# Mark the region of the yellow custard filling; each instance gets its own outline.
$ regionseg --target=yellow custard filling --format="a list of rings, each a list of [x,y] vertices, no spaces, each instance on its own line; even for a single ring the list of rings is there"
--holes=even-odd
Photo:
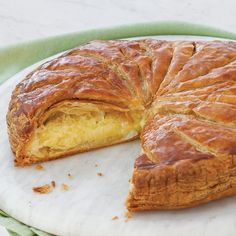
[[[41,125],[36,129],[31,142],[28,147],[28,153],[36,157],[45,157],[46,154],[49,157],[53,155],[62,153],[67,150],[72,150],[76,148],[82,151],[88,149],[109,145],[120,141],[127,140],[138,135],[141,128],[140,125],[140,114],[135,113],[131,116],[124,112],[116,111],[101,111],[97,110],[93,111],[82,111],[84,112],[74,110],[73,114],[64,113],[59,111],[52,115]]]

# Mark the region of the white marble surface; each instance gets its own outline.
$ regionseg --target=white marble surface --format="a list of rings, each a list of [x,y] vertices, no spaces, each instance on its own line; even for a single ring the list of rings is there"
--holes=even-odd
[[[146,235],[153,236],[197,236],[201,235],[208,236],[235,236],[236,228],[236,212],[235,196],[216,201],[196,208],[175,211],[147,212],[136,214],[126,223],[123,215],[125,211],[124,202],[128,192],[129,185],[128,180],[131,176],[134,160],[140,150],[139,141],[132,142],[77,155],[72,157],[50,162],[43,164],[45,170],[37,171],[34,167],[18,168],[13,167],[13,155],[10,148],[6,131],[5,116],[11,92],[15,85],[19,81],[36,66],[31,67],[19,73],[0,86],[0,93],[5,95],[0,101],[0,121],[2,125],[0,135],[0,147],[1,151],[0,160],[0,203],[0,208],[9,214],[27,224],[58,235],[67,236],[86,236],[90,235],[97,236],[142,236]],[[56,181],[57,186],[53,192],[47,195],[40,195],[32,192],[32,187],[47,183],[53,180]],[[68,192],[62,192],[59,186],[65,182],[69,187]],[[187,39],[175,36],[168,39]],[[112,216],[119,216],[118,220],[113,221]],[[102,172],[105,176],[99,177],[97,172]],[[68,172],[72,175],[73,179],[68,178]]]
[[[0,46],[40,37],[87,29],[118,25],[121,24],[142,22],[146,21],[169,20],[176,20],[193,22],[197,23],[206,24],[235,32],[236,30],[236,18],[235,14],[236,4],[236,0],[143,0],[32,0],[0,0]]]
[[[26,40],[58,34],[101,27],[112,26],[121,24],[142,22],[146,21],[171,20],[187,21],[197,23],[206,24],[234,32],[236,31],[236,17],[235,13],[236,5],[236,0],[179,0],[33,0],[0,0],[0,47]],[[4,230],[0,227],[0,235],[5,236]]]
[[[0,235],[3,236],[8,236],[9,235],[5,228],[0,226]]]

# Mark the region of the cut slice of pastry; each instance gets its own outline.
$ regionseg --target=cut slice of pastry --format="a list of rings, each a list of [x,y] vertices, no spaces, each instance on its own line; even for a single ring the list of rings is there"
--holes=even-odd
[[[141,137],[142,153],[135,162],[130,192],[126,204],[129,211],[156,209],[169,209],[189,207],[236,193],[236,43],[228,41],[191,42],[187,41],[165,41],[146,39],[132,41],[124,40],[91,42],[68,51],[59,57],[45,63],[30,73],[23,81],[18,84],[13,92],[7,116],[9,138],[15,157],[15,165],[22,166],[111,145]]]

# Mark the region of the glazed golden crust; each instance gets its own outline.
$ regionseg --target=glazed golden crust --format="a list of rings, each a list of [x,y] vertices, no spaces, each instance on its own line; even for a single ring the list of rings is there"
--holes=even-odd
[[[236,148],[236,43],[232,42],[210,41],[211,42],[163,41],[147,39],[134,41],[95,41],[66,52],[57,58],[45,63],[27,76],[16,88],[13,93],[7,117],[9,136],[12,149],[16,156],[16,165],[25,165],[54,158],[92,149],[91,145],[86,148],[77,147],[66,151],[61,155],[40,159],[27,156],[26,148],[36,129],[41,124],[45,114],[51,114],[57,105],[68,101],[76,106],[76,102],[83,101],[108,107],[111,111],[116,110],[128,113],[136,113],[143,116],[144,126],[140,136],[143,153],[137,159],[135,163],[130,192],[126,204],[129,211],[135,211],[153,209],[168,209],[189,207],[215,199],[236,193],[236,170],[235,166]],[[128,139],[102,144],[105,146],[128,140]]]
[[[190,207],[236,193],[235,177],[236,137],[236,82],[235,44],[225,48],[220,42],[209,43],[196,44],[195,52],[178,73],[171,80],[167,79],[168,83],[158,90],[156,98],[152,105],[151,117],[146,123],[141,134],[141,141],[143,153],[136,161],[132,181],[131,189],[126,204],[127,208],[131,211],[136,211],[152,209],[174,209]]]

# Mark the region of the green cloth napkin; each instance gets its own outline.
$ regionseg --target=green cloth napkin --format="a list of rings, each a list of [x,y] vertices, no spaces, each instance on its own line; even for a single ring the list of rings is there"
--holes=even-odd
[[[114,39],[141,36],[164,35],[194,35],[215,37],[232,39],[236,40],[236,34],[234,33],[207,26],[181,22],[156,22],[119,26],[111,28],[101,29],[96,29],[72,33],[26,42],[6,47],[0,48],[0,84],[12,76],[19,71],[36,62],[55,54],[95,39]],[[29,226],[27,226],[12,218],[0,210],[0,224],[4,226],[12,236],[49,236],[50,234],[41,231]]]
[[[36,229],[32,227],[28,226],[25,225],[7,215],[6,213],[0,210],[0,224],[5,227],[8,231],[10,235],[15,236],[50,236],[50,234],[44,232]]]

